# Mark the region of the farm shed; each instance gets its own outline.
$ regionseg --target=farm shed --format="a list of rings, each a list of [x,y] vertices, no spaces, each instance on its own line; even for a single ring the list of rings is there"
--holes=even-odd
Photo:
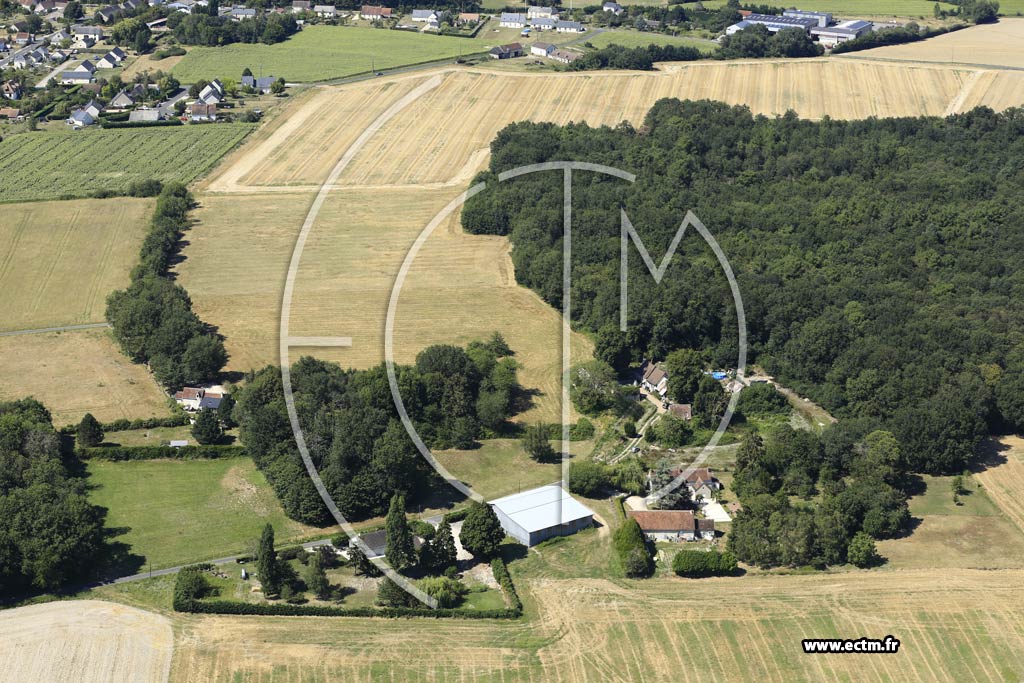
[[[505,532],[526,546],[532,546],[548,538],[573,534],[592,525],[594,513],[572,497],[558,484],[551,484],[494,500],[491,504]]]

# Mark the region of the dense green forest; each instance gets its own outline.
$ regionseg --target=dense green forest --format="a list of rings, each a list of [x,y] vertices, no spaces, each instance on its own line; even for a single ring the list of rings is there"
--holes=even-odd
[[[105,553],[104,530],[105,511],[87,502],[85,480],[71,476],[65,464],[60,436],[53,427],[50,414],[43,405],[31,398],[0,404],[0,597],[4,598],[29,591],[54,590],[69,581],[93,574]]]
[[[365,370],[343,370],[335,364],[306,357],[293,364],[291,376],[296,409],[312,460],[341,512],[352,521],[386,513],[391,497],[397,493],[412,501],[428,493],[440,480],[416,448],[399,419],[384,364]],[[476,439],[508,430],[506,419],[516,412],[522,397],[512,352],[497,333],[487,342],[471,342],[466,349],[448,345],[430,346],[419,353],[413,366],[396,366],[397,378],[406,411],[429,448],[472,448]],[[286,408],[280,369],[270,366],[248,377],[244,386],[236,392],[235,420],[239,423],[242,441],[258,468],[266,475],[290,517],[311,524],[324,524],[331,521],[297,451]]]
[[[737,356],[736,320],[726,280],[709,248],[691,230],[657,286],[634,250],[629,261],[630,304],[628,332],[618,332],[620,207],[624,209],[657,263],[690,209],[718,239],[737,274],[744,301],[752,360],[845,420],[857,421],[860,436],[880,428],[893,432],[900,448],[899,471],[960,472],[986,431],[1024,428],[1024,276],[1018,256],[1024,252],[1024,111],[979,109],[951,117],[805,121],[791,112],[776,118],[752,115],[748,109],[712,102],[661,100],[651,109],[641,128],[516,123],[501,131],[493,142],[490,168],[473,181],[490,184],[464,206],[462,221],[468,232],[510,235],[517,279],[557,307],[562,297],[562,193],[557,172],[534,173],[498,184],[496,173],[521,165],[553,160],[580,160],[611,165],[638,175],[635,184],[594,173],[574,173],[573,318],[576,327],[595,335],[599,357],[622,371],[644,358],[663,359],[676,349],[699,349],[716,366],[733,366]]]

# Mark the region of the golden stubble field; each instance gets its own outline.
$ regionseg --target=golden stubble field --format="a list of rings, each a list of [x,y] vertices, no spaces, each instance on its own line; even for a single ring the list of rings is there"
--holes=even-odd
[[[124,356],[106,328],[63,332],[0,337],[0,356],[3,368],[0,374],[0,402],[31,396],[43,402],[51,412],[55,426],[60,426],[79,421],[87,411],[101,421],[110,421],[121,418],[131,419],[166,415],[168,411],[166,396],[143,365],[134,364]]]
[[[1020,571],[927,570],[898,572],[860,572],[798,576],[759,576],[693,581],[671,578],[617,584],[603,579],[535,579],[522,586],[530,592],[530,619],[515,623],[439,620],[304,619],[184,617],[172,668],[174,681],[396,681],[488,681],[545,683],[644,682],[825,681],[1017,681],[1024,672],[1024,573]],[[804,655],[799,641],[812,637],[882,638],[890,633],[902,641],[900,652],[892,655]]]
[[[89,600],[85,601],[61,601],[18,608],[3,613],[0,622],[0,683],[23,683],[27,681],[74,681],[78,683],[107,683],[111,681],[143,681],[155,683],[167,680],[170,668],[173,639],[171,621],[164,616],[114,603]]]
[[[103,322],[106,297],[111,291],[128,286],[130,270],[137,261],[139,248],[145,235],[154,205],[153,199],[116,198],[10,204],[3,207],[3,218],[0,222],[0,289],[4,294],[0,301],[0,331]]]

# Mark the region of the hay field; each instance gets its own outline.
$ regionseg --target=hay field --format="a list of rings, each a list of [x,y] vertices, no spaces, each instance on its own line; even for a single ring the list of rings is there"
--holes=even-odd
[[[110,292],[128,285],[130,270],[137,261],[139,248],[147,230],[154,203],[152,199],[118,199],[11,204],[3,207],[4,220],[0,222],[0,291],[5,292],[0,302],[0,331],[28,329],[100,322],[104,321],[105,299]]]
[[[1024,68],[1024,18],[1003,18],[998,23],[978,25],[962,30],[914,43],[882,47],[848,54],[848,58],[870,58],[930,62],[968,64],[982,66],[1000,66]]]
[[[989,463],[974,475],[988,494],[998,505],[1006,516],[1020,529],[1024,532],[1024,439],[1018,436],[1006,436],[993,443],[993,448],[989,456]]]
[[[585,121],[593,125],[614,124],[627,119],[638,125],[652,104],[662,97],[710,98],[750,106],[756,113],[781,114],[791,107],[804,117],[861,118],[874,115],[942,115],[973,72],[968,70],[833,59],[787,61],[667,63],[660,72],[604,72],[549,74],[523,74],[466,69],[444,71],[444,83],[401,112],[374,136],[341,176],[339,185],[437,184],[472,175],[486,160],[486,151],[496,132],[512,121],[527,120],[556,122]],[[242,183],[259,186],[322,182],[331,163],[341,157],[346,147],[342,142],[320,155],[310,155],[310,144],[320,145],[334,134],[334,124],[312,116],[300,135],[278,139],[276,149],[261,149],[261,154],[278,153],[278,165],[240,178]],[[305,108],[321,111],[357,107],[365,96],[363,89],[323,88],[290,115],[303,117]],[[210,184],[215,188],[221,174],[231,171],[227,166]],[[425,76],[407,76],[419,83]]]
[[[22,683],[26,681],[74,681],[78,683],[106,683],[110,681],[162,682],[167,680],[171,662],[173,636],[170,620],[164,616],[122,605],[94,600],[81,601],[62,601],[24,607],[4,612],[0,624],[0,683]]]
[[[531,292],[515,283],[506,239],[495,237],[469,237],[460,231],[456,215],[427,241],[404,286],[395,329],[396,361],[411,362],[423,347],[437,343],[465,344],[499,329],[516,352],[522,385],[539,391],[534,407],[521,419],[560,421],[560,315]],[[366,368],[383,361],[384,322],[391,288],[400,265],[419,232],[451,198],[434,190],[409,188],[386,193],[370,189],[332,194],[324,207],[304,251],[293,301],[291,335],[353,337],[353,347],[317,350],[315,355],[337,361],[344,367]],[[278,362],[278,332],[281,292],[292,245],[312,198],[309,194],[278,193],[263,195],[202,195],[185,261],[177,269],[200,317],[218,325],[231,355],[229,369],[242,371]],[[592,347],[587,339],[574,334],[573,348],[578,360],[589,357]],[[249,207],[244,213],[236,209],[241,203]],[[295,354],[314,351],[298,349]]]
[[[5,337],[0,337],[0,357],[3,361],[3,371],[0,375],[0,400],[10,400],[31,396],[43,402],[49,409],[57,426],[79,421],[87,411],[103,422],[121,418],[137,418],[168,415],[167,398],[143,366],[134,364],[123,356],[107,330],[95,329]]]
[[[191,618],[184,622],[172,665],[172,681],[389,681],[618,682],[813,681],[998,681],[1019,679],[1024,672],[1024,571],[929,570],[709,579],[696,582],[673,578],[618,583],[597,579],[519,581],[528,598],[529,620],[517,623],[411,620]],[[889,633],[903,641],[898,655],[804,656],[799,641],[807,637],[883,637]]]

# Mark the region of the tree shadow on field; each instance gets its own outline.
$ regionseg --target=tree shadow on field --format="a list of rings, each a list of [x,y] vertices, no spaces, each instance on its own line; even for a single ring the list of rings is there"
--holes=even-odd
[[[995,438],[990,437],[983,440],[977,449],[975,458],[969,463],[967,469],[972,474],[977,474],[1004,464],[1009,460],[1005,453],[1012,448],[1006,444],[1002,443]]]

